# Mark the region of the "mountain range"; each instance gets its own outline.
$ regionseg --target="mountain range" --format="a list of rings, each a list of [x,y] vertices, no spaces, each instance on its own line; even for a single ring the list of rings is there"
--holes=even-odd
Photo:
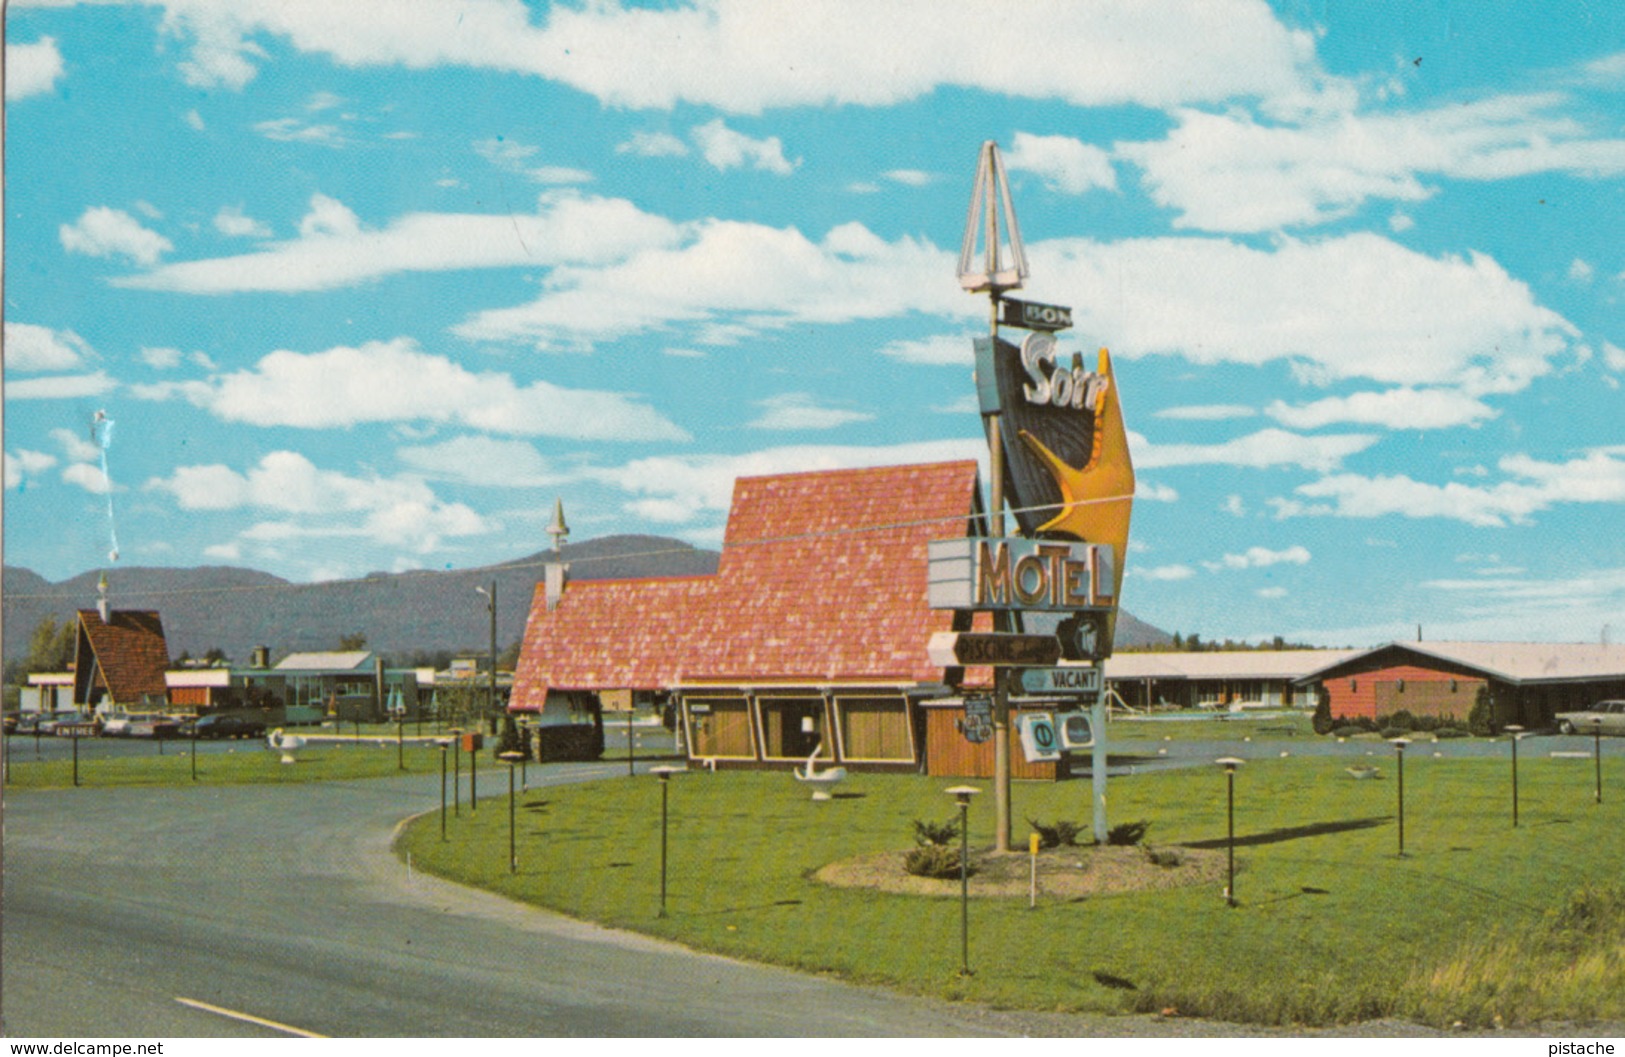
[[[545,551],[491,566],[456,570],[373,573],[359,579],[301,584],[253,569],[219,566],[188,568],[143,567],[117,568],[107,573],[111,607],[160,611],[172,658],[219,649],[235,662],[246,663],[254,647],[268,647],[273,661],[293,651],[337,649],[345,636],[365,635],[367,648],[399,658],[443,652],[486,651],[490,637],[490,613],[484,596],[475,592],[496,582],[498,650],[520,639],[544,563],[566,561],[574,580],[706,575],[716,571],[719,554],[671,538],[643,535],[615,535],[563,546],[557,554]],[[76,609],[95,607],[101,571],[88,571],[54,584],[26,568],[5,566],[3,584],[4,659],[26,656],[31,633],[42,619],[71,620]],[[1118,649],[1169,642],[1167,634],[1123,611],[1118,619]]]

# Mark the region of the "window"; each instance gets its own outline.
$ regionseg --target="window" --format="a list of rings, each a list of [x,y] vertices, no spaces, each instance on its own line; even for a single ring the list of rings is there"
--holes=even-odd
[[[820,759],[833,759],[835,751],[834,738],[826,736],[824,700],[821,696],[773,697],[759,697],[757,703],[763,737],[763,756],[768,759],[807,759],[816,749]]]
[[[685,698],[684,709],[689,729],[692,755],[698,757],[754,758],[749,709],[744,697]]]

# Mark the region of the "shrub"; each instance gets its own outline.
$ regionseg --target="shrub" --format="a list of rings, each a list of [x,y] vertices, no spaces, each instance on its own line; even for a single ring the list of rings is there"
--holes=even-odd
[[[1429,733],[1437,731],[1441,725],[1440,717],[1429,715],[1422,715],[1414,718],[1413,729],[1419,732]]]
[[[904,866],[906,872],[912,875],[933,878],[956,878],[960,876],[961,864],[959,849],[951,845],[925,844],[911,850],[905,855]]]
[[[1387,717],[1385,722],[1380,720],[1378,726],[1405,731],[1416,730],[1416,718],[1408,710],[1400,709]]]
[[[1041,847],[1050,848],[1076,845],[1083,829],[1076,821],[1060,820],[1053,825],[1046,825],[1035,820],[1028,820],[1032,829],[1039,834]]]
[[[1379,732],[1379,736],[1386,740],[1389,740],[1407,735],[1412,733],[1409,729],[1390,726],[1382,728]]]
[[[1147,845],[1144,849],[1147,860],[1157,866],[1170,869],[1181,865],[1183,861],[1183,854],[1175,849],[1154,849]]]
[[[1122,823],[1112,827],[1108,830],[1106,844],[1116,846],[1131,846],[1141,844],[1145,834],[1151,825],[1150,821],[1142,820],[1137,822]]]
[[[951,818],[941,823],[915,819],[913,823],[916,844],[922,847],[950,845],[959,837],[959,828],[957,820]]]
[[[1469,732],[1474,736],[1483,737],[1493,736],[1499,733],[1500,726],[1496,719],[1487,691],[1481,688],[1476,702],[1469,714],[1467,723]]]
[[[1329,696],[1323,689],[1318,696],[1317,703],[1311,718],[1312,730],[1318,735],[1325,735],[1332,732],[1335,724],[1331,713]]]
[[[1467,737],[1467,731],[1455,726],[1449,727],[1441,727],[1434,732],[1434,736],[1439,739],[1453,739]]]
[[[1351,724],[1345,724],[1334,728],[1331,732],[1333,736],[1340,737],[1351,737],[1366,732],[1364,728],[1360,726]]]

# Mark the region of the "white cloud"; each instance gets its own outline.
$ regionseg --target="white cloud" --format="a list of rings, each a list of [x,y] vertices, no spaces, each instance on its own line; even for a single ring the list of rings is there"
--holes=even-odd
[[[784,158],[782,143],[778,137],[755,139],[727,127],[722,118],[692,128],[691,134],[706,162],[721,171],[737,168],[747,168],[788,176],[800,163],[799,159],[793,163]]]
[[[170,264],[148,273],[114,280],[118,286],[206,294],[246,291],[293,292],[333,289],[404,272],[500,267],[544,267],[566,263],[602,263],[618,260],[639,249],[672,244],[680,236],[678,225],[643,212],[626,200],[594,198],[561,191],[542,194],[536,214],[460,214],[414,213],[399,218],[382,230],[366,230],[349,207],[325,195],[313,195],[310,212],[300,222],[300,239],[270,244],[255,252],[242,255]]]
[[[833,0],[789,7],[739,0],[703,0],[667,11],[607,3],[555,8],[536,23],[520,0],[468,0],[453,6],[424,4],[402,18],[396,4],[382,0],[351,0],[343,5],[241,0],[225,6],[205,0],[166,0],[163,30],[192,44],[182,75],[197,87],[243,87],[266,54],[249,39],[259,33],[285,38],[301,51],[326,54],[339,67],[459,65],[539,75],[574,87],[613,107],[671,109],[684,102],[742,114],[775,107],[841,104],[881,106],[919,98],[946,84],[1091,107],[1133,103],[1158,108],[1185,102],[1257,97],[1276,107],[1299,107],[1338,87],[1315,66],[1313,34],[1287,27],[1256,0],[1210,0],[1193,8],[1180,0],[1120,0],[1080,6],[1055,0],[1000,9],[996,17],[947,16],[934,0],[874,4],[865,0]]]
[[[1149,238],[1110,243],[1068,239],[1028,245],[1033,270],[1055,288],[1071,291],[1077,332],[1114,335],[1113,352],[1131,357],[1168,352],[1199,364],[1289,362],[1304,380],[1318,384],[1357,378],[1404,386],[1451,385],[1472,394],[1517,392],[1542,375],[1580,332],[1562,316],[1537,304],[1528,286],[1485,255],[1428,257],[1375,234],[1360,233],[1313,241],[1286,239],[1267,251],[1212,238]]]
[[[1176,502],[1178,498],[1178,492],[1170,486],[1152,483],[1139,478],[1136,483],[1135,496],[1139,500],[1161,502]]]
[[[207,127],[205,121],[198,110],[192,109],[187,112],[184,119],[189,126],[196,131],[202,131]]]
[[[1226,497],[1220,508],[1224,512],[1236,517],[1242,517],[1246,515],[1247,509],[1245,502],[1239,494],[1233,493]]]
[[[28,478],[38,475],[56,465],[57,459],[50,454],[20,448],[15,453],[8,451],[4,453],[4,489],[9,490],[22,486]]]
[[[1571,262],[1568,272],[1569,278],[1577,283],[1588,284],[1594,279],[1595,270],[1592,265],[1580,258],[1576,258]]]
[[[1266,408],[1266,414],[1287,426],[1298,429],[1312,429],[1334,423],[1353,423],[1377,425],[1396,430],[1416,430],[1478,425],[1482,420],[1495,417],[1496,412],[1479,400],[1455,390],[1402,388],[1379,393],[1365,392],[1343,397],[1332,397],[1296,406],[1277,400]]]
[[[1401,212],[1395,212],[1388,219],[1389,228],[1397,234],[1410,230],[1415,227],[1415,220],[1410,216]]]
[[[644,157],[681,157],[689,154],[689,148],[682,139],[668,132],[634,131],[629,140],[617,145],[615,149],[617,153],[629,153]]]
[[[478,430],[524,436],[556,436],[577,439],[643,441],[689,439],[686,433],[647,404],[620,392],[566,389],[541,380],[521,387],[508,374],[470,371],[448,358],[424,352],[408,338],[306,354],[281,349],[264,356],[253,368],[214,377],[205,382],[176,383],[170,390],[225,421],[318,429],[349,426],[360,422],[450,422]],[[162,391],[147,391],[148,398],[164,395]]]
[[[204,548],[203,554],[207,557],[230,562],[236,562],[242,559],[243,551],[240,543],[234,542],[211,545]]]
[[[169,347],[143,347],[139,353],[140,358],[148,365],[154,368],[162,370],[172,369],[180,364],[184,355],[181,350]]]
[[[33,43],[7,43],[4,50],[5,96],[8,103],[35,95],[53,92],[57,81],[64,73],[64,62],[53,37],[45,36]]]
[[[225,235],[235,237],[269,238],[272,233],[269,226],[244,214],[242,205],[222,207],[214,217],[213,224],[216,230]]]
[[[1007,169],[1012,172],[1030,172],[1040,177],[1049,189],[1071,195],[1080,195],[1094,188],[1116,190],[1116,177],[1108,152],[1074,138],[1060,135],[1043,136],[1017,131],[1009,148],[1003,155]]]
[[[532,444],[516,440],[499,440],[489,437],[464,435],[431,445],[411,446],[399,448],[396,456],[407,466],[431,476],[485,486],[504,487],[533,487],[557,483],[565,478],[551,470]]]
[[[1149,568],[1130,567],[1128,574],[1131,578],[1161,581],[1179,581],[1189,579],[1195,575],[1195,571],[1188,566],[1181,564],[1174,564]]]
[[[974,458],[982,462],[985,481],[987,448],[981,440],[952,440],[879,447],[829,446],[800,446],[772,448],[740,455],[707,455],[661,456],[638,459],[617,467],[587,468],[580,476],[620,488],[634,497],[624,506],[627,511],[650,520],[678,524],[727,511],[737,477],[820,470],[831,470]]]
[[[1225,465],[1255,468],[1294,466],[1324,472],[1336,468],[1345,458],[1369,448],[1378,439],[1375,435],[1361,434],[1308,436],[1267,428],[1249,435],[1214,444],[1154,443],[1136,433],[1128,432],[1133,464],[1141,468],[1205,465]]]
[[[98,466],[88,463],[72,463],[64,468],[61,474],[62,481],[76,485],[93,494],[104,495],[111,491],[109,481]]]
[[[909,187],[923,187],[933,182],[934,178],[930,173],[913,169],[893,169],[882,174],[887,180]]]
[[[440,501],[422,480],[412,477],[356,477],[316,467],[305,455],[287,450],[269,453],[244,473],[221,464],[177,467],[170,477],[149,479],[144,489],[172,494],[182,510],[261,510],[293,517],[256,523],[239,535],[242,540],[270,541],[318,537],[358,537],[423,554],[439,547],[445,538],[483,534],[492,528],[465,504]]]
[[[57,375],[7,382],[5,389],[5,400],[52,399],[70,399],[101,395],[114,390],[118,384],[103,371],[97,371],[89,374],[73,375]]]
[[[602,268],[570,266],[555,269],[543,294],[529,305],[480,312],[456,328],[456,334],[478,340],[531,341],[543,348],[594,342],[685,323],[700,329],[700,344],[735,342],[765,330],[801,323],[831,323],[892,317],[917,312],[954,317],[978,312],[943,275],[951,275],[955,259],[932,245],[906,236],[889,243],[855,222],[839,226],[815,243],[793,228],[778,229],[752,223],[712,220],[688,227],[683,245],[647,249]]]
[[[751,428],[771,430],[823,430],[874,419],[873,414],[844,409],[819,406],[814,395],[807,393],[785,393],[757,402],[757,406],[763,409],[762,414],[746,425]]]
[[[69,370],[81,366],[85,360],[94,356],[93,349],[72,330],[59,331],[40,325],[8,321],[3,324],[4,364],[6,371],[56,371]]]
[[[340,150],[350,142],[337,125],[329,124],[311,124],[294,117],[258,121],[254,126],[255,131],[268,139],[279,142],[309,143]]]
[[[1179,212],[1174,225],[1216,231],[1255,232],[1329,221],[1350,214],[1369,198],[1418,202],[1434,193],[1420,178],[1431,175],[1472,180],[1495,180],[1546,172],[1560,172],[1585,177],[1607,177],[1625,172],[1625,139],[1594,138],[1577,120],[1554,113],[1568,100],[1560,94],[1497,97],[1424,111],[1367,116],[1345,113],[1319,116],[1302,125],[1265,125],[1236,110],[1220,114],[1182,108],[1175,113],[1179,126],[1162,141],[1116,144],[1116,153],[1144,168],[1147,189],[1156,203]]]
[[[1172,407],[1154,412],[1153,418],[1187,421],[1219,421],[1254,417],[1258,413],[1254,408],[1243,405],[1196,405]]]
[[[59,227],[59,238],[65,250],[97,257],[124,257],[138,264],[152,267],[163,253],[173,248],[169,240],[143,226],[127,212],[104,206],[88,208],[73,224],[64,224]]]
[[[922,339],[897,340],[882,346],[879,352],[883,355],[909,363],[936,365],[971,365],[973,361],[971,337],[967,334],[944,334]]]
[[[99,446],[83,434],[61,427],[51,430],[50,435],[61,447],[65,455],[70,461],[85,462],[98,459],[101,451]]]
[[[1255,592],[1256,596],[1263,599],[1268,599],[1272,600],[1286,597],[1289,594],[1286,588],[1277,586],[1262,588]]]
[[[1227,553],[1216,561],[1202,561],[1203,566],[1211,572],[1263,568],[1279,564],[1306,565],[1311,559],[1311,553],[1302,545],[1296,545],[1277,551],[1259,546],[1254,546],[1241,553]]]
[[[1625,371],[1625,350],[1605,340],[1602,344],[1603,360],[1611,370],[1620,371]]]
[[[586,183],[593,180],[593,173],[578,168],[554,165],[534,166],[529,163],[541,148],[498,137],[473,142],[475,152],[500,169],[520,175],[539,183],[554,185]]]
[[[1504,456],[1497,466],[1508,478],[1498,483],[1474,486],[1452,481],[1441,486],[1422,482],[1403,475],[1369,477],[1351,474],[1334,475],[1299,487],[1293,493],[1303,499],[1274,498],[1268,501],[1279,517],[1324,516],[1371,518],[1398,514],[1412,518],[1447,518],[1486,528],[1530,523],[1533,515],[1559,503],[1625,503],[1625,459],[1620,451],[1601,449],[1563,463],[1546,462],[1523,455]]]
[[[338,107],[345,102],[343,98],[332,92],[323,90],[313,93],[304,105],[307,112],[318,112]]]

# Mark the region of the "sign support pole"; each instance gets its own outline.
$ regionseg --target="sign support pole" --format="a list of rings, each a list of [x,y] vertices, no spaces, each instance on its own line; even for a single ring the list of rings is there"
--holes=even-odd
[[[1106,845],[1108,833],[1106,802],[1107,788],[1107,710],[1104,690],[1096,694],[1091,707],[1091,725],[1094,738],[1091,753],[1091,774],[1094,836],[1097,844]]]

